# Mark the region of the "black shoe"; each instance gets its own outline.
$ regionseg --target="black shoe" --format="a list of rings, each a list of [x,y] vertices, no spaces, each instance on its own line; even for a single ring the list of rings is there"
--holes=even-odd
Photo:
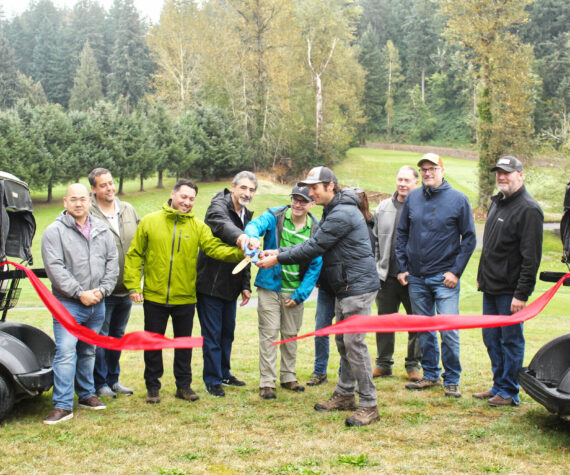
[[[175,397],[178,398],[189,401],[195,401],[199,399],[199,396],[190,388],[183,388],[185,389],[178,388],[175,394]]]
[[[213,385],[207,385],[206,388],[208,393],[216,397],[225,397],[225,392],[221,384],[217,384]]]
[[[243,381],[239,380],[234,376],[233,375],[228,378],[226,378],[222,379],[222,385],[225,386],[234,386],[241,387],[246,385],[247,384]]]
[[[147,391],[147,395],[146,402],[150,404],[156,404],[160,403],[160,393],[158,388],[149,388]]]

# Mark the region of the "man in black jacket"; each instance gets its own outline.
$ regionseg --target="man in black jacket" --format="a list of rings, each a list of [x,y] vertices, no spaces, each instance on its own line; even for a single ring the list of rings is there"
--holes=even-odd
[[[525,189],[522,163],[514,157],[506,156],[499,159],[492,171],[496,172],[496,181],[499,193],[493,196],[485,227],[482,252],[478,270],[477,283],[479,290],[483,292],[483,314],[492,315],[510,315],[523,309],[534,288],[541,259],[543,228],[543,213],[539,205]],[[487,399],[490,406],[510,406],[519,404],[519,390],[518,373],[523,363],[525,342],[523,332],[523,323],[492,328],[483,328],[483,339],[488,351],[492,366],[494,384],[490,390],[473,394],[474,398]]]
[[[232,272],[235,265],[210,258],[200,251],[197,266],[197,309],[203,337],[203,355],[204,359],[203,376],[207,391],[213,396],[222,397],[226,396],[222,385],[245,386],[244,382],[237,379],[230,373],[230,360],[236,320],[236,301],[241,293],[242,299],[240,306],[246,305],[250,298],[250,266],[234,276]],[[254,214],[245,207],[250,203],[256,191],[258,183],[254,174],[248,171],[242,171],[232,179],[231,190],[225,189],[214,196],[206,213],[205,222],[211,229],[213,234],[229,245],[237,245],[243,248],[249,241],[244,229]]]
[[[300,244],[263,252],[263,258],[257,265],[263,269],[278,264],[292,264],[311,260],[320,255],[324,257],[321,273],[325,275],[335,296],[335,311],[338,322],[356,314],[369,315],[380,285],[367,227],[364,217],[358,208],[360,200],[352,191],[339,190],[337,178],[329,168],[316,166],[298,186],[308,186],[315,203],[324,207],[318,230],[306,241]],[[336,335],[335,339],[341,358],[341,369],[338,382],[331,399],[315,405],[316,411],[347,410],[357,410],[345,420],[346,426],[360,426],[369,424],[378,418],[376,389],[373,383],[371,361],[367,347],[364,333]],[[359,395],[359,405],[356,409],[354,395],[356,387]]]

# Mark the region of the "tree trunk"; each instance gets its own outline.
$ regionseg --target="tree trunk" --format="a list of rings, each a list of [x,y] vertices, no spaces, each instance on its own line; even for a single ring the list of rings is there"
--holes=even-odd
[[[163,181],[163,170],[158,170],[158,180],[157,187],[158,189],[162,189],[164,188]]]
[[[316,150],[318,151],[320,147],[320,139],[322,128],[323,115],[322,106],[322,82],[319,74],[314,77],[315,82],[316,96],[315,100],[316,100],[315,106],[316,108]]]
[[[140,176],[140,187],[139,191],[142,192],[146,191],[144,189],[144,179],[142,173]]]
[[[123,195],[123,186],[124,180],[123,176],[120,176],[119,181],[119,188],[118,193],[119,195]]]
[[[53,187],[51,183],[48,183],[47,195],[47,199],[46,201],[47,203],[51,203],[53,198]]]
[[[495,184],[494,177],[490,170],[494,165],[496,161],[495,152],[491,144],[492,140],[493,120],[491,109],[490,90],[490,73],[488,67],[483,66],[481,76],[482,76],[483,88],[478,105],[478,123],[479,145],[479,201],[478,205],[479,209],[486,211],[489,207],[492,194]]]
[[[425,69],[426,68],[422,67],[421,74],[421,95],[422,103],[425,103]]]

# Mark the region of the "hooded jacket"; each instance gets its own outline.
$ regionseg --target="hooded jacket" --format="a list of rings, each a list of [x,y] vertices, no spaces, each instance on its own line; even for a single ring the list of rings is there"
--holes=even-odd
[[[162,209],[144,217],[139,224],[125,260],[124,283],[130,293],[143,293],[145,299],[160,304],[182,305],[196,303],[196,265],[199,248],[213,258],[235,263],[239,262],[243,257],[241,249],[225,245],[222,241],[214,237],[209,227],[195,217],[193,212],[186,213],[170,208],[170,201],[163,205]],[[141,269],[144,276],[144,288],[141,288]]]
[[[260,216],[249,223],[245,229],[245,233],[250,237],[259,239],[264,235],[264,249],[276,249],[280,241],[286,212],[291,206],[283,206],[270,208]],[[300,285],[290,297],[298,304],[303,302],[308,298],[316,283],[319,277],[322,265],[322,258],[319,256],[308,262],[301,262],[299,271],[301,280]],[[264,269],[259,269],[255,282],[256,286],[276,292],[281,292],[281,265],[278,264],[270,268]],[[311,213],[307,213],[307,220],[311,222],[311,236],[315,233],[318,226],[318,222]]]
[[[479,285],[479,290],[492,295],[512,294],[519,300],[526,301],[533,291],[535,285],[537,272],[541,261],[543,230],[543,212],[538,204],[524,186],[505,199],[502,193],[492,197],[492,203],[489,210],[484,232],[482,253],[479,264],[477,280]]]
[[[204,252],[200,252],[198,259],[198,265],[197,270],[198,274],[197,289],[199,293],[229,301],[235,301],[243,290],[251,290],[250,280],[251,276],[250,265],[236,275],[232,274],[234,265],[218,261],[207,256]],[[211,229],[213,234],[228,245],[235,246],[238,237],[244,233],[245,226],[251,221],[253,213],[246,208],[244,217],[245,225],[241,220],[234,207],[230,190],[224,189],[213,197],[205,217],[205,222]]]
[[[445,181],[437,188],[422,186],[411,191],[406,199],[398,227],[396,254],[401,273],[407,272],[419,278],[447,272],[451,272],[460,278],[476,246],[476,236],[473,217],[468,199],[464,194],[454,189]]]
[[[118,198],[115,198],[115,204],[119,210],[119,224],[120,228],[118,234],[103,213],[94,199],[90,212],[91,214],[105,223],[113,234],[117,246],[119,263],[119,274],[116,286],[112,294],[115,296],[127,296],[128,292],[123,282],[125,257],[135,233],[138,224],[140,219],[132,206],[128,203],[120,201]]]
[[[323,260],[323,265],[321,273],[326,275],[328,284],[336,297],[341,298],[349,296],[360,295],[378,290],[380,286],[367,225],[363,216],[358,207],[360,200],[352,191],[339,191],[324,208],[322,217],[318,228],[308,241],[300,244],[279,249],[277,259],[280,264],[292,264],[314,259],[322,254]]]
[[[52,285],[53,294],[61,298],[79,299],[83,291],[96,289],[100,289],[104,296],[110,295],[114,289],[119,272],[117,247],[111,233],[105,224],[96,218],[89,217],[91,223],[90,236],[88,241],[77,228],[74,217],[63,211],[54,222],[47,227],[42,236],[41,243],[42,258],[47,275]]]

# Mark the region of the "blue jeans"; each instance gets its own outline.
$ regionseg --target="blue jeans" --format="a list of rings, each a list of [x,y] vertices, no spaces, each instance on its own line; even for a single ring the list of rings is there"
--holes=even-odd
[[[105,320],[99,334],[119,338],[123,336],[129,319],[132,303],[128,295],[120,297],[110,296],[105,298]],[[121,351],[109,350],[97,347],[96,352],[94,375],[94,383],[97,390],[105,386],[112,387],[119,379],[120,369],[119,360],[121,355]]]
[[[53,366],[54,378],[54,385],[52,399],[54,407],[67,410],[73,410],[74,388],[74,382],[77,395],[80,400],[93,396],[95,392],[93,377],[93,372],[95,360],[95,346],[82,342],[72,335],[54,318],[53,327],[56,349]],[[77,300],[58,299],[79,324],[98,332],[102,326],[105,316],[105,307],[104,300],[93,306],[86,306]]]
[[[197,309],[200,322],[202,335],[204,339],[202,351],[204,360],[203,379],[207,386],[222,384],[222,379],[227,379],[231,377],[230,364],[231,352],[236,322],[236,301],[230,301],[198,293],[197,298]]]
[[[320,287],[318,291],[317,304],[315,318],[315,330],[317,330],[331,325],[335,316],[335,297],[326,292]],[[326,374],[328,365],[329,355],[329,336],[322,336],[320,337],[315,337],[315,352],[314,373],[319,374]]]
[[[483,340],[486,346],[491,361],[494,383],[490,391],[493,395],[497,394],[504,398],[512,397],[515,404],[520,404],[518,372],[522,367],[524,358],[525,342],[522,323],[505,326],[482,329]],[[510,309],[513,295],[491,295],[483,293],[483,315],[511,315]]]
[[[449,288],[443,284],[444,279],[443,274],[436,274],[425,277],[420,277],[408,275],[409,289],[409,294],[414,314],[430,316],[437,314],[459,314],[459,307],[460,283],[454,288]],[[458,385],[461,371],[459,330],[450,330],[448,331],[440,331],[441,339],[441,358],[444,369],[443,378],[445,386]],[[423,378],[431,380],[438,380],[441,372],[439,365],[440,355],[437,331],[418,332],[420,346],[422,351],[422,358]]]

